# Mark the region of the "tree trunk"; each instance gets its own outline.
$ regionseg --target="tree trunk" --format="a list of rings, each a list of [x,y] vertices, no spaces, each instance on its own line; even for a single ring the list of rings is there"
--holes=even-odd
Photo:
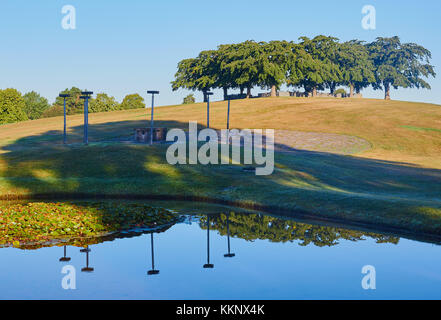
[[[244,90],[244,88],[242,87],[240,87],[240,95],[242,95]]]
[[[317,88],[315,87],[313,87],[312,93],[312,97],[316,97],[317,95]]]
[[[361,90],[358,86],[355,90],[357,94],[360,94]]]
[[[224,86],[223,91],[224,100],[228,100],[228,89],[229,88],[225,87]]]
[[[247,92],[246,97],[247,99],[251,97],[251,88],[249,87],[247,87]]]
[[[335,90],[336,86],[335,82],[334,84],[333,82],[330,86],[330,91],[331,95],[334,95]]]
[[[390,85],[389,83],[385,83],[384,85],[385,93],[385,100],[391,100],[390,93]]]
[[[276,91],[276,87],[277,86],[273,85],[271,87],[271,97],[276,97],[277,95]]]
[[[352,98],[354,97],[354,85],[352,84],[350,84],[350,93],[349,97]]]

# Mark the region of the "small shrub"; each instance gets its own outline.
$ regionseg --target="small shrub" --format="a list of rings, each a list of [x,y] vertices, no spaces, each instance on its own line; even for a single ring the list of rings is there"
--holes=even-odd
[[[185,97],[184,97],[182,105],[183,104],[193,104],[197,101],[196,100],[193,94],[190,94]]]

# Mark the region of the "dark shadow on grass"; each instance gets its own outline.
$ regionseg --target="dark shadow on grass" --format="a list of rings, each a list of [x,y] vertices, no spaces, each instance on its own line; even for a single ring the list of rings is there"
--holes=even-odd
[[[9,190],[3,192],[2,199],[43,199],[48,200],[97,198],[101,199],[206,201],[236,207],[271,212],[276,214],[336,223],[378,231],[390,231],[402,236],[438,242],[441,236],[441,221],[431,213],[420,213],[421,207],[437,210],[441,209],[441,170],[420,168],[405,164],[329,153],[297,150],[286,146],[279,146],[290,152],[277,154],[275,172],[269,176],[259,176],[243,171],[240,165],[179,165],[171,166],[167,164],[165,156],[167,145],[159,144],[152,146],[133,143],[133,129],[148,126],[145,120],[135,121],[121,121],[89,125],[89,146],[82,145],[83,125],[71,128],[67,146],[62,145],[62,131],[49,131],[42,134],[21,139],[12,144],[2,147],[4,164],[2,177]],[[155,121],[156,127],[187,128],[189,124],[173,121]],[[411,223],[417,216],[418,224]]]

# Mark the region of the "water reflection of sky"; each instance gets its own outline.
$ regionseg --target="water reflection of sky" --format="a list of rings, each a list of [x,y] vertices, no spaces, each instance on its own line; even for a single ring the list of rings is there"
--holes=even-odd
[[[210,299],[409,299],[441,299],[441,246],[401,239],[397,243],[378,243],[369,237],[362,241],[339,240],[339,245],[320,247],[314,245],[300,246],[299,241],[279,243],[262,240],[248,241],[235,237],[231,237],[231,252],[235,253],[235,257],[226,258],[227,249],[227,237],[210,228],[210,263],[215,264],[213,269],[202,268],[207,262],[207,231],[197,223],[188,224],[182,223],[174,226],[165,232],[154,234],[155,268],[161,271],[156,275],[146,275],[151,268],[151,235],[147,234],[137,237],[117,240],[90,246],[90,266],[95,269],[91,274],[79,271],[86,265],[86,254],[76,247],[67,246],[67,256],[72,257],[70,262],[58,262],[63,255],[63,247],[53,247],[36,250],[22,250],[10,248],[0,250],[0,298],[5,299]],[[63,290],[61,286],[61,267],[69,263],[77,269],[77,290]],[[377,289],[366,291],[361,288],[362,267],[369,264],[375,266],[377,275]]]

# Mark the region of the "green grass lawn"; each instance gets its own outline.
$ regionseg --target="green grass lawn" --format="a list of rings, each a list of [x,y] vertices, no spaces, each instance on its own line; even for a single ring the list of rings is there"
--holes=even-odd
[[[152,146],[110,144],[82,147],[63,147],[45,148],[43,153],[35,150],[14,152],[3,156],[4,161],[10,164],[3,171],[0,187],[0,194],[8,195],[64,194],[115,195],[161,195],[193,198],[198,197],[237,202],[252,207],[277,207],[293,214],[297,211],[324,217],[437,233],[441,232],[440,174],[438,170],[410,167],[383,161],[304,151],[276,155],[276,168],[273,174],[268,176],[257,176],[251,172],[245,172],[240,165],[171,165],[166,162],[165,155],[166,145]]]
[[[76,143],[65,147],[61,144],[60,119],[45,119],[0,127],[1,148],[0,163],[0,195],[4,198],[26,196],[63,194],[80,195],[151,196],[186,197],[191,200],[200,199],[220,200],[237,205],[268,209],[288,215],[305,214],[312,216],[401,229],[413,232],[441,233],[441,135],[441,107],[433,105],[358,99],[259,99],[233,102],[231,126],[241,128],[263,128],[334,133],[357,136],[369,142],[373,148],[350,157],[329,152],[298,151],[276,154],[276,168],[271,176],[256,176],[251,172],[245,172],[240,165],[169,165],[165,160],[165,145],[147,146],[110,142],[119,137],[130,137],[134,128],[147,125],[147,121],[138,119],[147,110],[140,110],[91,115],[90,140],[102,142],[85,146]],[[203,125],[204,105],[199,104],[192,106],[182,106],[158,108],[158,126],[185,127],[188,120],[199,120]],[[79,116],[69,117],[71,142],[80,142],[82,129]],[[224,128],[224,102],[213,103],[213,127]],[[438,129],[415,131],[403,126]]]

